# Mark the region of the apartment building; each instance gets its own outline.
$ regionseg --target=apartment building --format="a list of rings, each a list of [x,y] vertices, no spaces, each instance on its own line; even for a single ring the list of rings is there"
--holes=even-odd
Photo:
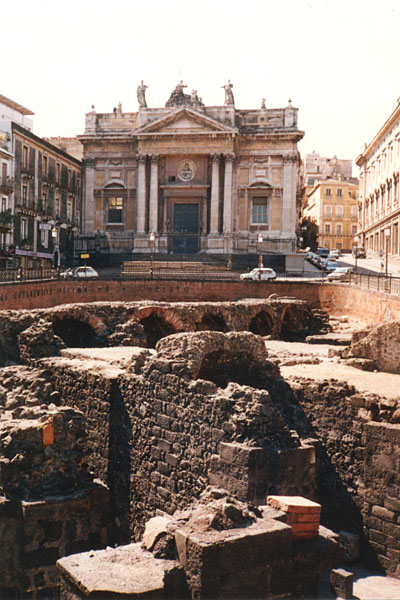
[[[318,245],[331,249],[335,248],[343,252],[351,252],[353,241],[358,229],[358,185],[349,181],[341,181],[333,179],[328,179],[317,182],[306,195],[304,199],[302,213],[303,217],[316,223],[319,229],[318,240]]]
[[[379,130],[370,143],[366,144],[361,154],[357,158],[356,163],[360,168],[360,239],[369,255],[387,253],[392,256],[400,256],[399,224],[400,220],[399,190],[400,152],[400,97],[395,109]]]

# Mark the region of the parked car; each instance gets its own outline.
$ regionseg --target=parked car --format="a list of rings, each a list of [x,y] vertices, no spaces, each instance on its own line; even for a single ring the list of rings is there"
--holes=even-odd
[[[268,280],[272,280],[276,278],[276,273],[273,269],[269,268],[255,268],[248,273],[244,273],[240,275],[240,280],[250,280],[257,281]]]
[[[353,257],[358,258],[366,258],[366,252],[364,248],[362,247],[353,247],[352,252]]]
[[[338,267],[338,265],[336,261],[334,261],[328,260],[328,262],[327,260],[323,266],[323,269],[329,273],[335,271]]]
[[[98,273],[93,267],[89,266],[80,266],[72,270],[71,278],[96,278],[98,277]]]
[[[336,249],[332,249],[329,254],[328,258],[331,259],[335,260],[339,259],[340,255],[340,251]]]
[[[317,250],[317,254],[322,258],[327,258],[329,255],[329,248],[325,247],[318,247]]]
[[[354,273],[354,269],[351,267],[346,266],[348,267],[338,267],[334,270],[328,274],[328,280],[332,281],[343,280],[348,280],[350,277],[351,273]]]

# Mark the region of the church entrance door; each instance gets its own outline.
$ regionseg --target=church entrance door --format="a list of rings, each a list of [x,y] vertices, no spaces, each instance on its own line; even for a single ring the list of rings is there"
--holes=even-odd
[[[198,252],[199,238],[199,204],[195,203],[175,203],[173,209],[173,254],[194,254]]]

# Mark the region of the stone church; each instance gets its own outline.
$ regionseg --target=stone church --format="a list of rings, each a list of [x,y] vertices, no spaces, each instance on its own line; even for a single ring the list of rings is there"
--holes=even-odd
[[[85,133],[78,137],[83,145],[84,185],[83,212],[83,231],[88,235],[96,233],[107,237],[110,252],[124,254],[215,254],[231,256],[255,253],[292,254],[296,245],[296,197],[298,189],[299,156],[297,145],[305,133],[298,130],[297,119],[298,109],[293,107],[290,100],[287,108],[267,109],[263,98],[260,109],[241,110],[236,108],[231,81],[223,86],[225,97],[222,106],[205,106],[195,90],[186,95],[182,80],[174,90],[163,108],[148,108],[146,100],[146,86],[142,80],[137,89],[138,112],[123,112],[120,104],[110,113],[97,113],[94,109],[86,115]]]

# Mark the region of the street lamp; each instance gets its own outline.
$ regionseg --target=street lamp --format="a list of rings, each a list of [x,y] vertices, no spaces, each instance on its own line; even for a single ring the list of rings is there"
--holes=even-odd
[[[354,238],[355,250],[355,273],[357,276],[357,262],[358,254],[357,250],[358,248],[359,236],[356,235]]]
[[[153,232],[151,232],[149,237],[150,237],[151,246],[152,256],[152,260],[151,273],[153,276],[154,263],[155,245],[155,233]]]
[[[51,230],[51,234],[53,242],[53,264],[55,268],[60,266],[59,265],[59,256],[57,244],[58,238],[58,231],[55,225],[54,225]]]
[[[388,228],[385,228],[384,232],[385,238],[385,251],[386,255],[385,266],[385,275],[387,278],[388,274],[388,257],[389,239],[391,231],[391,230],[388,226]]]
[[[262,268],[263,266],[262,247],[263,239],[263,235],[260,233],[257,238],[258,249],[259,259],[258,264],[258,268]]]

